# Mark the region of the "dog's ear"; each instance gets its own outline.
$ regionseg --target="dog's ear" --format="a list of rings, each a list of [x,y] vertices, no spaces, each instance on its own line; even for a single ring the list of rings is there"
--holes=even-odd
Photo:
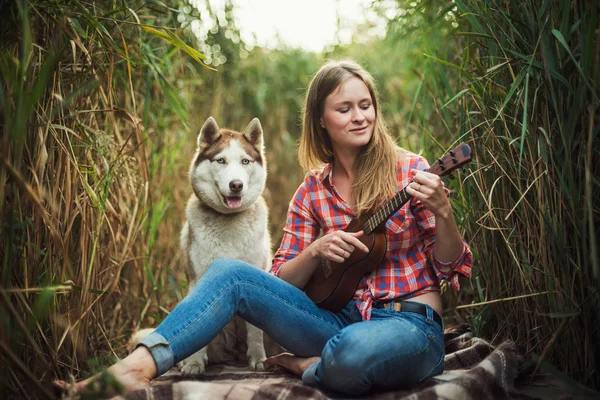
[[[200,148],[213,143],[219,139],[220,135],[219,128],[214,118],[210,116],[203,125],[197,139],[199,149]]]
[[[254,118],[249,124],[245,130],[244,135],[249,142],[255,147],[262,150],[263,140],[263,130],[260,122],[258,118]]]

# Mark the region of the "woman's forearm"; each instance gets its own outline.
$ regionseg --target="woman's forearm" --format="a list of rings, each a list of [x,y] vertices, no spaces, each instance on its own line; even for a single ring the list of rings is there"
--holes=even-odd
[[[459,257],[463,249],[463,240],[455,221],[451,207],[447,212],[443,213],[437,214],[435,219],[436,229],[436,238],[434,246],[434,255],[436,259],[442,262],[453,262]]]
[[[300,289],[304,289],[310,278],[314,272],[316,267],[320,264],[320,258],[316,256],[313,250],[314,242],[301,252],[298,256],[282,265],[280,273],[280,278]]]

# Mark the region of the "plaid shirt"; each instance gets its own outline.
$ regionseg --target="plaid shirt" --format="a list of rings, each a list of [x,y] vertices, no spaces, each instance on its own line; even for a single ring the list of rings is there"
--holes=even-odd
[[[436,259],[433,254],[433,245],[435,241],[435,218],[432,212],[425,209],[420,201],[412,198],[386,222],[387,250],[385,257],[379,268],[361,279],[353,298],[356,302],[364,320],[370,320],[371,310],[373,301],[388,301],[394,299],[406,299],[426,293],[439,290],[439,279],[447,279],[456,291],[460,288],[458,280],[459,275],[469,276],[472,265],[472,254],[467,244],[463,242],[463,248],[459,257],[453,262],[445,263]],[[337,230],[343,230],[357,215],[340,196],[333,184],[331,176],[331,167],[329,163],[322,171],[310,171],[290,202],[284,234],[281,245],[274,257],[270,273],[279,277],[283,264],[298,255],[322,234],[328,234]],[[398,161],[398,188],[403,188],[411,182],[410,169],[425,170],[429,168],[428,162],[422,157],[407,151]]]

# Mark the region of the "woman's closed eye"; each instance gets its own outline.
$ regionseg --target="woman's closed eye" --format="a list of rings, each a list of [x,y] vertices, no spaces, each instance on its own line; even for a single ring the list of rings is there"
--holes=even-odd
[[[363,110],[368,110],[371,106],[371,104],[364,104],[359,106],[359,108]],[[349,110],[350,112],[350,108],[342,108],[337,111],[343,114],[348,112]]]

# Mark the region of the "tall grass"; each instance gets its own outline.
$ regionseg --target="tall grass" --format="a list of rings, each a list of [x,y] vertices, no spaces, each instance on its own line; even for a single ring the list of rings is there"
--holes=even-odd
[[[598,229],[600,218],[600,146],[599,140],[600,52],[599,6],[597,1],[484,1],[457,0],[444,10],[428,1],[398,3],[408,15],[433,16],[448,32],[446,40],[436,43],[423,36],[420,48],[427,63],[416,75],[422,78],[423,86],[415,102],[422,110],[406,129],[422,132],[425,141],[441,144],[425,146],[427,154],[433,154],[453,141],[468,141],[474,151],[474,162],[456,191],[455,210],[477,259],[472,278],[471,302],[468,297],[450,298],[454,311],[447,317],[471,322],[477,334],[498,341],[511,337],[534,358],[529,370],[550,372],[571,383],[571,379],[600,388],[598,337],[600,333],[600,265],[598,257]],[[391,22],[396,28],[410,25],[410,17]]]
[[[186,175],[198,129],[210,114],[222,125],[241,131],[253,117],[259,117],[265,129],[269,175],[267,195],[274,244],[279,242],[288,202],[303,177],[295,159],[303,95],[310,77],[325,58],[353,57],[373,73],[378,83],[386,115],[400,144],[433,160],[459,140],[470,142],[475,160],[450,183],[456,217],[477,258],[472,278],[458,295],[446,291],[447,321],[468,321],[479,335],[497,341],[511,337],[534,357],[529,370],[552,371],[555,375],[598,387],[597,345],[599,308],[598,219],[599,214],[598,65],[600,52],[597,2],[457,0],[443,5],[433,0],[372,2],[390,19],[385,39],[367,41],[359,28],[356,42],[316,55],[301,50],[248,48],[241,42],[228,5],[223,17],[209,7],[200,15],[185,3],[151,2],[0,1],[0,364],[0,397],[49,397],[45,383],[56,377],[85,376],[122,354],[127,337],[136,327],[157,325],[186,291],[177,239],[190,190]],[[210,35],[195,42],[184,28],[194,19],[213,19]],[[193,48],[200,48],[209,58],[228,61],[213,65]],[[204,62],[216,67],[219,71],[207,71]]]
[[[0,55],[1,144],[0,149],[0,319],[1,397],[50,397],[46,383],[58,377],[82,376],[121,354],[128,334],[147,318],[160,319],[180,295],[180,283],[172,265],[177,261],[176,225],[163,227],[158,237],[158,225],[168,212],[169,200],[179,195],[170,178],[182,170],[173,168],[173,155],[184,145],[187,109],[176,85],[186,69],[202,69],[202,55],[185,45],[177,35],[176,13],[160,1],[97,2],[60,1],[20,1],[2,3],[2,37]]]

